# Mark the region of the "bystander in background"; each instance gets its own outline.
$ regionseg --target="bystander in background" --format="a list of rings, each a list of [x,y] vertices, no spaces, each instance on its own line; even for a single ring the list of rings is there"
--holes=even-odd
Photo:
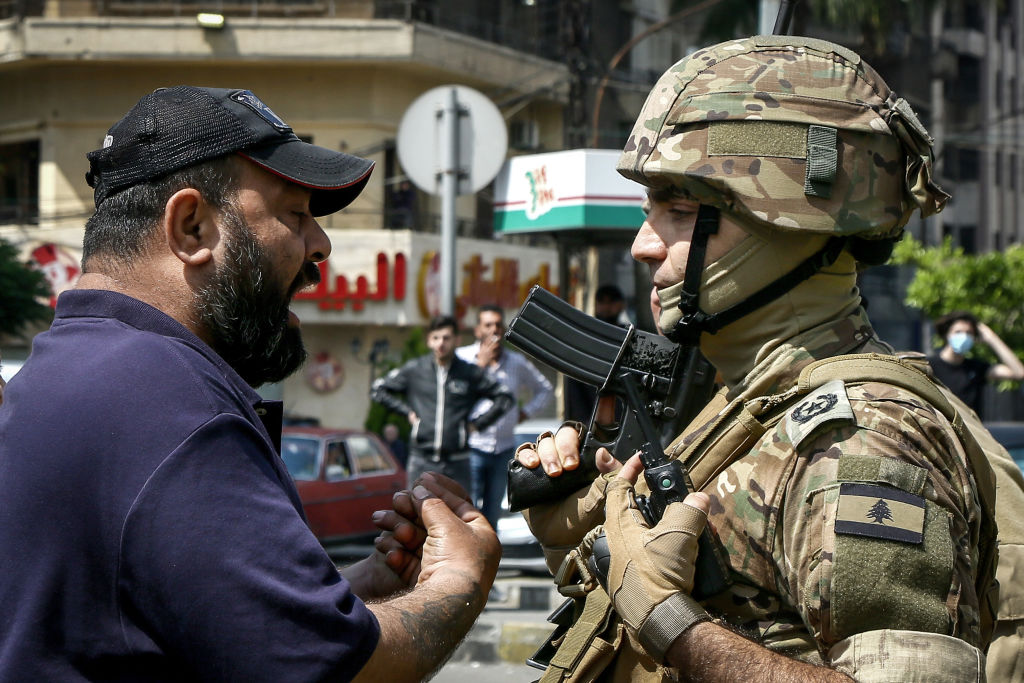
[[[387,423],[383,429],[383,436],[386,443],[393,455],[403,468],[407,465],[408,457],[408,447],[406,442],[401,437],[398,426],[392,423]]]
[[[939,352],[929,357],[935,376],[978,414],[980,418],[985,419],[983,398],[984,388],[990,380],[1024,380],[1024,365],[999,336],[971,313],[964,311],[954,311],[943,316],[935,321],[936,334],[945,340],[945,344]],[[977,341],[981,341],[991,349],[1000,362],[992,365],[985,361],[967,356]]]
[[[457,356],[484,369],[492,378],[508,387],[516,401],[520,400],[525,389],[530,400],[518,408],[514,405],[487,428],[470,435],[471,493],[474,504],[478,505],[492,526],[496,526],[507,484],[507,468],[515,450],[515,427],[519,422],[537,415],[550,401],[553,393],[551,384],[543,374],[521,354],[501,345],[505,329],[502,309],[493,303],[479,307],[474,335],[477,341],[456,350]],[[491,400],[485,399],[474,408],[473,416],[484,414],[491,408]]]
[[[437,471],[457,481],[468,491],[471,487],[468,439],[469,430],[485,430],[514,405],[514,399],[508,389],[477,366],[464,361],[455,355],[455,346],[458,330],[456,320],[450,316],[437,316],[429,322],[425,340],[431,352],[410,361],[374,382],[370,397],[392,411],[407,416],[412,426],[409,457],[406,468],[410,482],[414,482],[425,470]],[[491,399],[492,405],[487,411],[470,419],[470,414],[475,404],[482,398]]]
[[[564,381],[565,405],[564,419],[586,423],[590,422],[597,395],[596,388],[566,376]],[[598,319],[611,324],[623,325],[623,316],[625,308],[625,298],[620,288],[613,284],[604,284],[599,286],[595,294],[595,303],[594,316]]]

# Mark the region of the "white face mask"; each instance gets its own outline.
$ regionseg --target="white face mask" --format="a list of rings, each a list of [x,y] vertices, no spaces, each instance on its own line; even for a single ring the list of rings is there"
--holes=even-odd
[[[974,343],[974,337],[970,333],[964,332],[957,332],[950,335],[948,339],[950,346],[955,353],[963,355],[970,351]]]

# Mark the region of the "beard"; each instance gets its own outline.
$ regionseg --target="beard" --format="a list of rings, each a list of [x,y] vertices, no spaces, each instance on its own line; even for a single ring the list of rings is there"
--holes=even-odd
[[[281,381],[300,367],[307,357],[299,329],[288,324],[291,297],[301,288],[319,281],[319,269],[311,262],[306,262],[287,291],[267,278],[275,269],[267,252],[258,242],[243,217],[232,206],[224,210],[226,259],[218,265],[211,280],[197,291],[195,299],[195,315],[198,323],[207,333],[212,348],[251,386],[256,388],[266,383]]]

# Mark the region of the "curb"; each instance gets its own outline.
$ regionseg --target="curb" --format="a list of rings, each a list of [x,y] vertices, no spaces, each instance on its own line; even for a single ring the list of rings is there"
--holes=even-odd
[[[550,578],[501,580],[496,582],[487,606],[461,645],[453,654],[450,661],[463,662],[492,663],[504,662],[526,666],[525,661],[535,653],[555,627],[546,618],[564,599],[557,591]]]

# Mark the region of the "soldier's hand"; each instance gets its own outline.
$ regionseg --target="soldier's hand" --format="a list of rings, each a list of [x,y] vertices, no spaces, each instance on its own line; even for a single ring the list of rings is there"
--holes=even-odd
[[[687,594],[693,589],[695,563],[699,537],[707,521],[710,499],[704,493],[691,493],[684,501],[670,504],[659,522],[652,529],[635,505],[634,485],[642,469],[639,457],[633,456],[607,486],[604,528],[610,557],[607,580],[609,596],[616,611],[626,624],[637,632],[640,641],[652,656],[661,661],[672,642],[685,628],[707,618],[706,612]]]
[[[548,476],[557,477],[565,470],[573,470],[578,467],[580,460],[580,450],[585,427],[581,422],[567,421],[555,433],[545,432],[539,436],[536,443],[520,445],[514,456],[523,466],[531,469],[541,465]],[[610,423],[614,421],[615,401],[614,397],[601,397],[598,406],[598,423]],[[595,459],[599,471],[608,472],[615,468],[618,464],[606,448],[598,448]]]
[[[555,575],[567,553],[579,545],[586,533],[603,522],[605,509],[605,490],[614,474],[603,474],[595,479],[590,485],[571,494],[561,501],[533,506],[522,512],[531,531],[540,543],[548,569]]]

